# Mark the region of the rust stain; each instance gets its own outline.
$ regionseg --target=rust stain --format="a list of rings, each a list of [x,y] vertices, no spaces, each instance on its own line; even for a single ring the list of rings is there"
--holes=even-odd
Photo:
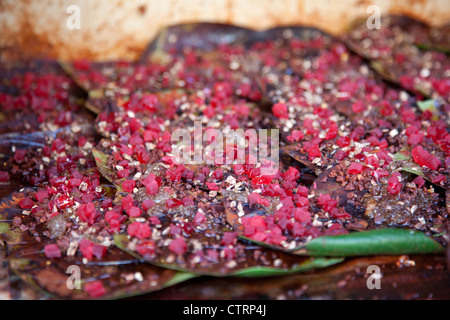
[[[227,0],[226,11],[227,11],[226,18],[226,22],[227,24],[231,24],[233,16],[233,0]]]
[[[141,5],[138,7],[138,11],[140,15],[145,15],[145,14],[147,10],[147,9],[146,5]]]
[[[138,5],[120,0],[100,0],[93,2],[84,2],[83,8],[99,20],[86,22],[74,39],[66,30],[62,30],[61,25],[64,21],[54,15],[61,13],[65,14],[65,9],[70,1],[66,0],[55,3],[50,0],[42,0],[37,7],[35,1],[25,0],[15,4],[0,0],[0,14],[14,20],[14,28],[4,28],[0,34],[0,57],[12,59],[32,57],[37,58],[47,57],[68,60],[83,58],[94,60],[103,60],[120,59],[135,60],[148,43],[161,28],[167,25],[185,22],[209,21],[243,25],[255,29],[268,28],[283,25],[303,24],[317,27],[334,34],[344,31],[353,20],[366,15],[364,6],[380,3],[389,13],[404,14],[433,25],[448,23],[450,19],[450,6],[438,7],[441,1],[412,0],[379,1],[363,0],[347,0],[353,6],[346,8],[338,5],[333,9],[329,1],[319,0],[313,3],[302,0],[294,0],[275,5],[269,0],[226,0],[214,2],[199,0],[194,0],[188,5],[182,0],[173,0],[164,4],[155,0],[147,0]],[[101,13],[111,12],[111,6],[118,9],[112,18]],[[42,18],[46,15],[50,16],[46,25],[42,27]],[[250,10],[254,6],[258,6],[255,11],[261,12],[262,18]],[[8,26],[8,21],[0,21],[0,25]],[[39,21],[41,28],[35,28],[34,24]],[[38,6],[41,10],[35,10]]]

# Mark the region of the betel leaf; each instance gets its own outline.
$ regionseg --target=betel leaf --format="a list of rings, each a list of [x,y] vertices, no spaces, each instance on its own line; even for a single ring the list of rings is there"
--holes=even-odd
[[[196,197],[210,202],[208,206],[199,210],[207,210],[201,218],[203,222],[198,222],[199,205],[185,205],[169,209],[165,204],[165,200],[161,203],[160,198],[164,195],[165,199],[171,199],[169,188],[165,188],[166,191],[151,198],[139,189],[135,194],[134,200],[138,203],[152,198],[156,204],[147,211],[149,218],[150,238],[141,239],[123,234],[117,234],[114,238],[116,245],[136,257],[158,266],[197,274],[221,277],[226,276],[254,276],[287,274],[325,266],[341,262],[337,260],[316,260],[303,259],[278,251],[263,248],[248,242],[238,240],[226,222],[225,216],[226,212],[221,201],[213,203],[208,191],[195,191]],[[137,223],[131,218],[127,230],[131,224]]]
[[[104,90],[102,89],[93,89],[88,91],[88,98],[85,102],[85,107],[89,110],[96,114],[98,114],[107,108],[104,106],[108,104],[108,100],[104,98]]]
[[[381,255],[420,254],[425,254],[440,253],[446,250],[444,247],[421,232],[411,230],[399,229],[381,229],[375,230],[349,233],[344,235],[326,236],[318,237],[303,245],[292,249],[284,249],[286,252],[297,255],[317,257],[343,257],[358,256]],[[281,248],[264,243],[259,242],[242,236],[242,238],[268,248],[279,249]]]
[[[59,61],[57,62],[63,71],[70,77],[72,77],[73,76],[75,72],[74,67],[70,62],[64,61]],[[79,85],[81,84],[76,83]]]
[[[375,40],[384,39],[388,39],[392,40],[385,44],[391,46],[399,46],[403,44],[410,43],[423,42],[430,36],[430,27],[423,22],[407,16],[402,15],[390,14],[382,17],[381,24],[386,31],[385,38],[375,37],[379,34],[367,28],[367,21],[363,18],[357,18],[348,25],[346,29],[346,34],[343,35],[343,39],[349,47],[351,47],[353,51],[367,59],[371,59],[378,58],[380,55],[377,50],[373,50],[373,46],[363,46],[360,41],[365,38],[371,39],[373,36]]]
[[[330,49],[331,45],[337,43],[333,37],[317,29],[306,26],[283,26],[261,31],[256,31],[250,34],[245,42],[246,54],[247,58],[246,65],[260,65],[253,78],[263,94],[259,104],[261,109],[265,111],[270,115],[273,104],[278,102],[280,90],[281,87],[269,79],[267,71],[261,72],[265,68],[271,69],[270,74],[275,75],[281,79],[286,75],[303,78],[307,76],[304,69],[299,61],[309,61],[321,55],[326,49]],[[277,40],[270,43],[270,57],[274,60],[270,63],[266,64],[263,52],[260,52],[260,47],[265,47],[272,38]],[[296,43],[302,43],[302,50],[297,50]],[[290,52],[290,54],[285,54],[285,52]]]
[[[300,148],[300,145],[296,144],[291,144],[282,147],[282,151],[284,152],[297,161],[314,172],[316,175],[320,175],[322,173],[322,169],[318,166],[310,161],[308,158],[308,154],[306,153],[302,153],[299,148]]]
[[[317,256],[353,256],[374,255],[421,254],[439,253],[444,251],[444,247],[421,232],[411,230],[397,229],[381,229],[368,231],[350,233],[345,235],[329,236],[320,237],[312,240],[308,243],[301,247],[293,250],[292,253],[304,255]]]
[[[422,112],[427,111],[431,111],[433,114],[436,110],[436,104],[435,100],[431,99],[427,100],[419,101],[417,101],[417,104],[419,108]]]
[[[133,194],[134,204],[139,204],[146,200],[151,199],[155,204],[146,212],[149,217],[159,219],[156,223],[150,221],[151,239],[141,239],[130,237],[123,233],[114,235],[115,243],[119,248],[128,252],[140,260],[144,260],[157,266],[203,275],[220,276],[254,276],[286,274],[325,266],[337,263],[342,260],[327,260],[321,259],[317,261],[308,259],[299,259],[290,255],[238,241],[230,247],[223,244],[222,239],[225,233],[231,231],[224,218],[224,211],[220,202],[209,203],[209,213],[205,215],[205,220],[200,226],[196,226],[195,218],[198,211],[197,206],[188,204],[173,208],[168,208],[165,202],[173,199],[177,195],[173,192],[179,187],[175,185],[169,185],[154,195],[148,195],[145,188],[138,187],[138,191]],[[108,156],[101,152],[96,155],[96,160],[107,168],[106,173],[116,186],[121,184],[115,179],[116,173],[106,165]],[[186,250],[181,253],[175,254],[169,245],[178,238],[172,234],[183,232],[182,237]],[[209,197],[209,191],[200,189],[193,193],[198,201],[202,200],[213,201]],[[157,176],[161,174],[150,166],[141,177],[145,178],[150,172]],[[114,203],[120,203],[125,194],[118,191]],[[129,225],[136,222],[135,218],[130,218]],[[106,170],[98,168],[104,174]],[[142,221],[142,216],[138,221]],[[231,253],[226,252],[231,249]]]
[[[185,188],[185,184],[167,184],[166,188],[160,187],[156,194],[149,195],[138,179],[136,186],[137,190],[133,194],[134,205],[140,205],[147,200],[151,200],[155,203],[150,209],[146,209],[145,217],[150,217],[145,223],[142,213],[139,219],[131,218],[126,224],[128,233],[132,224],[139,223],[146,226],[148,230],[147,236],[142,239],[138,237],[129,237],[126,233],[115,234],[115,242],[117,246],[138,258],[161,267],[203,275],[220,276],[254,276],[286,274],[321,267],[340,262],[342,260],[312,259],[301,259],[281,252],[266,249],[240,241],[227,245],[222,242],[222,238],[231,231],[225,220],[225,213],[221,202],[211,196],[208,189],[204,190],[200,188],[191,194],[191,204],[185,204],[174,207],[168,207],[168,201],[180,202],[176,197],[175,190]],[[94,155],[102,173],[115,184],[120,187],[120,181],[116,177],[114,166],[110,166],[109,155],[96,149]],[[204,200],[208,205],[207,209],[203,206],[203,210],[209,210],[204,215],[202,223],[195,220],[200,207],[194,203],[202,204]],[[156,164],[142,170],[141,180],[151,173],[158,177],[162,174],[154,168]],[[126,193],[122,193],[118,190],[114,203],[119,204],[125,200]],[[170,246],[176,241],[180,241],[180,252]],[[187,166],[195,171],[201,167]]]
[[[309,256],[327,256],[340,257],[360,255],[399,254],[424,254],[441,252],[443,248],[440,244],[427,236],[422,232],[403,229],[380,229],[368,231],[354,232],[338,235],[322,235],[311,240],[305,239],[288,237],[284,243],[276,244],[265,241],[264,242],[245,236],[245,229],[241,218],[230,210],[227,210],[227,221],[240,236],[240,238],[268,248],[279,250],[293,254]],[[249,217],[261,215],[260,211],[247,212],[244,208],[245,213],[244,217]],[[261,213],[264,216],[268,214]]]
[[[88,299],[92,298],[113,299],[149,293],[186,280],[195,277],[196,275],[157,267],[146,263],[113,246],[108,249],[106,255],[100,259],[96,258],[86,262],[80,254],[70,255],[63,254],[61,258],[48,259],[44,253],[44,246],[56,243],[46,236],[44,225],[36,226],[35,232],[39,233],[40,242],[36,240],[36,235],[13,226],[13,220],[20,217],[24,226],[30,226],[33,222],[31,217],[22,214],[23,210],[18,207],[18,202],[26,196],[31,196],[33,189],[26,189],[21,192],[16,192],[5,198],[0,203],[0,235],[7,248],[7,259],[10,269],[24,281],[36,289],[44,291],[56,298],[69,299]],[[69,277],[73,274],[71,270],[79,271],[80,287],[69,287],[68,281],[75,285]],[[90,285],[101,282],[102,290],[93,292],[88,289]],[[97,296],[99,292],[103,294]]]
[[[71,132],[71,126],[63,126],[59,127],[55,127],[50,130],[42,131],[38,130],[30,132],[14,131],[9,131],[6,133],[0,134],[0,153],[8,155],[13,155],[12,149],[26,149],[30,151],[43,147],[48,144],[48,140],[52,140],[59,136],[68,136]],[[78,134],[88,136],[93,136],[92,124],[88,122],[92,120],[84,114],[73,114],[73,124],[79,129]]]
[[[250,47],[256,43],[264,42],[270,39],[277,39],[280,41],[286,40],[297,39],[305,41],[313,40],[317,38],[325,36],[331,40],[334,37],[316,28],[305,26],[291,26],[287,26],[277,27],[269,29],[262,31],[256,31],[249,34],[245,42],[246,47]],[[306,47],[305,50],[309,50]]]
[[[262,277],[284,275],[301,272],[314,269],[323,268],[342,262],[344,258],[327,258],[319,257],[315,258],[299,259],[292,255],[285,254],[268,249],[264,249],[251,245],[247,247],[247,253],[245,261],[239,263],[228,270],[222,267],[219,269],[217,264],[211,263],[214,267],[208,268],[189,269],[163,259],[153,259],[149,257],[142,257],[137,253],[129,249],[130,240],[124,235],[115,235],[115,245],[128,252],[132,255],[139,258],[161,267],[177,270],[186,271],[203,275],[215,276],[219,277],[224,276],[253,277]],[[255,260],[254,255],[263,255],[274,262],[277,258],[283,260],[284,264],[288,264],[289,268],[282,267],[258,265]]]
[[[402,149],[397,152],[398,153],[393,154],[394,158],[394,160],[399,161],[403,161],[411,159],[410,150]]]
[[[422,43],[417,43],[415,44],[419,49],[424,50],[430,51],[435,51],[444,53],[448,55],[450,54],[450,45],[448,44],[442,44]]]
[[[401,148],[397,153],[393,154],[395,161],[401,161],[401,167],[399,168],[400,172],[407,173],[418,176],[420,176],[430,183],[437,187],[442,188],[442,186],[433,182],[433,179],[431,175],[428,171],[424,171],[417,163],[414,163],[411,157],[411,153],[410,149],[406,148]]]
[[[90,299],[94,298],[105,299],[117,299],[150,293],[195,277],[197,275],[157,267],[147,263],[139,263],[135,261],[110,261],[106,264],[83,264],[80,259],[66,259],[62,261],[48,260],[41,254],[30,255],[25,258],[8,258],[10,268],[24,281],[35,288],[46,292],[55,298],[66,299]],[[85,290],[91,284],[100,281],[105,291],[101,296],[93,296]],[[73,290],[67,283],[72,283],[70,278],[71,274],[68,270],[80,270],[80,280],[78,289],[74,284]],[[111,248],[111,252],[117,251],[122,252],[119,248]]]
[[[87,98],[84,102],[84,107],[95,114],[98,114],[106,109],[108,105],[112,100],[109,98],[105,97],[105,91],[108,85],[107,83],[97,83],[89,81],[85,78],[92,72],[99,72],[99,74],[102,74],[102,67],[104,64],[105,68],[110,67],[114,65],[113,63],[101,63],[89,64],[88,70],[79,70],[73,65],[75,64],[65,61],[59,61],[60,66],[73,81],[83,90],[87,93]]]
[[[73,121],[82,115],[79,111],[79,104],[84,101],[85,95],[70,78],[66,76],[56,62],[49,60],[44,61],[36,60],[27,61],[3,62],[0,68],[0,92],[2,92],[2,102],[6,104],[1,107],[0,124],[0,134],[16,132],[20,134],[24,134],[44,130],[54,131],[54,128],[64,125],[63,123],[69,118]],[[51,90],[58,90],[49,95],[44,95],[39,99],[44,99],[36,105],[36,102],[31,103],[30,97],[36,97],[32,85],[23,86],[30,79],[35,84],[52,78],[56,79],[57,87],[64,83],[64,86]],[[14,101],[17,99],[24,99],[20,108],[13,107],[10,101]],[[37,105],[42,106],[40,104],[53,107],[37,107]],[[63,90],[64,94],[57,93]],[[43,119],[47,120],[43,124]]]
[[[434,186],[438,187],[439,188],[443,188],[443,186],[438,184],[434,183],[432,178],[429,172],[426,172],[421,169],[418,165],[415,165],[410,162],[403,165],[400,170],[404,172],[412,174],[418,176],[420,176]]]
[[[370,66],[380,75],[386,80],[394,83],[398,83],[398,80],[396,76],[384,65],[382,61],[381,61],[374,60],[370,62]]]
[[[421,176],[425,178],[424,172],[421,169],[417,168],[406,167],[402,167],[401,170],[409,173],[413,173],[412,174]]]
[[[448,23],[442,26],[429,28],[428,37],[423,39],[423,38],[416,40],[415,44],[419,49],[424,50],[435,51],[444,53],[448,55],[450,54],[450,25]]]
[[[40,130],[39,126],[40,124],[38,120],[38,114],[29,114],[25,115],[17,112],[5,112],[0,120],[0,134],[9,134],[15,132],[19,133],[24,134],[31,132],[39,131]]]
[[[440,97],[448,101],[448,90],[440,90],[433,84],[446,78],[445,73],[448,64],[445,55],[435,50],[425,51],[418,48],[422,43],[431,48],[436,44],[435,49],[443,46],[439,45],[448,43],[448,30],[435,28],[431,28],[421,22],[408,17],[387,15],[381,21],[385,33],[380,37],[378,33],[367,29],[366,22],[359,20],[343,37],[348,47],[357,54],[369,60],[374,70],[387,80],[395,83],[407,90],[429,97]],[[371,46],[361,45],[366,42]]]
[[[279,276],[308,271],[309,270],[324,268],[343,262],[345,258],[339,257],[331,258],[321,257],[317,256],[317,257],[309,259],[297,266],[289,270],[273,268],[271,267],[250,267],[235,272],[229,275],[231,276],[244,277],[258,277]]]
[[[97,149],[98,148],[93,148],[92,151],[97,167],[100,173],[110,182],[114,184],[116,184],[117,180],[116,170],[115,169],[108,166],[108,160],[110,156],[101,150]]]
[[[121,74],[125,74],[132,69],[133,64],[120,61],[100,62],[91,62],[82,60],[84,61],[76,61],[72,62],[66,61],[58,61],[59,65],[70,78],[81,88],[86,92],[93,90],[97,90],[106,89],[108,82],[117,77],[116,74],[120,69]]]
[[[248,29],[230,25],[215,23],[188,23],[172,26],[162,29],[143,54],[141,58],[141,62],[158,61],[164,61],[166,55],[171,54],[181,54],[185,48],[189,48],[198,49],[206,51],[211,51],[217,49],[220,45],[241,42],[245,41],[253,31]]]
[[[180,87],[201,90],[209,86],[213,87],[216,81],[225,81],[239,89],[238,83],[242,83],[243,79],[255,79],[259,70],[257,66],[259,61],[248,59],[244,53],[244,42],[253,31],[241,27],[212,23],[189,23],[181,25],[170,26],[162,30],[142,55],[139,63],[146,66],[150,65],[157,66],[167,71],[170,76],[165,78],[163,84],[157,76],[157,81],[161,84],[159,89]],[[250,101],[259,101],[261,97],[260,93],[261,89],[255,81],[249,81],[251,90],[245,93],[241,90],[234,90],[237,96],[241,95]],[[184,65],[182,74],[175,70],[179,64]],[[232,56],[228,53],[232,51]]]
[[[433,120],[439,120],[439,115],[438,102],[432,99],[428,99],[430,100],[417,101],[417,105],[422,112],[428,111],[429,113],[430,111],[433,117]]]
[[[394,70],[392,64],[383,60],[374,60],[370,62],[370,66],[383,78],[388,81],[396,84],[401,85],[400,77],[401,79],[401,74],[398,74],[399,70]],[[429,87],[423,85],[419,83],[415,83],[413,87],[411,88],[408,87],[404,89],[412,91],[415,93],[419,93],[426,97],[430,97],[432,93]]]
[[[11,132],[3,134],[0,134],[0,154],[2,154],[5,159],[12,157],[15,153],[11,150],[17,150],[24,149],[32,151],[43,147],[46,143],[46,139],[50,134],[45,132],[37,131],[38,132],[27,133],[23,133]]]
[[[360,215],[365,212],[365,208],[361,207],[354,199],[349,198],[350,192],[356,196],[357,200],[361,200],[361,199],[368,190],[347,190],[341,183],[337,181],[335,177],[329,177],[330,173],[336,169],[332,168],[327,169],[318,176],[310,188],[310,194],[318,197],[323,194],[330,195],[334,199],[338,199],[338,206],[345,208],[346,212],[347,212],[353,215]]]
[[[117,172],[117,168],[110,164],[112,163],[111,149],[105,148],[101,145],[104,143],[110,143],[112,142],[104,139],[94,148],[92,148],[92,153],[97,166],[97,168],[101,175],[114,185],[118,193],[122,192],[122,184],[125,179],[119,178]],[[141,166],[143,174],[147,175],[151,173],[159,174],[162,166],[159,162],[154,164],[142,164]]]

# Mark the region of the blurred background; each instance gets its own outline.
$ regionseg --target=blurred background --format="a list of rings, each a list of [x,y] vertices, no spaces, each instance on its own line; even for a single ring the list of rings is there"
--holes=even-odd
[[[3,58],[22,56],[49,57],[66,60],[85,58],[93,60],[135,59],[162,27],[187,22],[215,22],[232,24],[257,29],[264,29],[276,26],[301,24],[317,27],[333,34],[342,32],[357,18],[370,16],[366,9],[371,5],[379,6],[382,15],[392,13],[406,14],[434,26],[442,25],[450,21],[450,0],[279,0],[137,0],[133,1],[113,0],[0,0],[0,47]],[[70,24],[79,17],[79,28],[68,28]],[[72,11],[74,5],[80,12]]]

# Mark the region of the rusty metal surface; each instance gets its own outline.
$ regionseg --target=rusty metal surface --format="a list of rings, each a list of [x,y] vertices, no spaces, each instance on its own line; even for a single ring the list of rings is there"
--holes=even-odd
[[[135,59],[159,30],[165,26],[189,22],[213,22],[226,23],[260,30],[283,25],[308,25],[320,28],[332,34],[338,34],[344,31],[355,18],[371,16],[366,10],[371,4],[379,5],[382,14],[396,13],[409,15],[433,25],[441,25],[450,21],[450,2],[446,0],[344,0],[333,2],[326,0],[288,0],[282,1],[260,0],[218,0],[214,1],[194,0],[168,0],[164,1],[152,0],[129,1],[115,0],[59,0],[0,0],[0,48],[3,58],[17,57],[18,54],[36,58],[43,56],[66,60],[85,58],[93,60]],[[80,10],[80,29],[68,29],[66,23],[71,14],[66,13],[69,5],[77,5]]]

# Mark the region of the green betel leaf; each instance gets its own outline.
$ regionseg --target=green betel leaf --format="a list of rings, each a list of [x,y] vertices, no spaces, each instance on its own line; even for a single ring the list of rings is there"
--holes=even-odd
[[[402,161],[409,160],[411,158],[410,153],[410,151],[405,150],[401,150],[394,154],[394,159],[397,161]]]
[[[323,268],[340,263],[345,259],[340,257],[332,258],[317,257],[309,259],[302,263],[298,266],[290,270],[286,270],[274,268],[266,267],[251,267],[237,271],[230,275],[234,276],[245,277],[261,277],[283,275],[302,272],[315,269]]]
[[[429,193],[421,189],[411,203],[407,202],[400,205],[393,199],[386,197],[380,199],[377,195],[370,192],[362,193],[363,201],[356,207],[346,200],[348,191],[332,178],[326,175],[330,172],[326,171],[318,177],[310,191],[311,195],[310,206],[314,206],[316,213],[320,206],[315,205],[314,199],[320,195],[330,195],[332,199],[337,199],[337,206],[356,217],[345,224],[347,234],[322,234],[312,239],[303,238],[287,235],[286,241],[277,244],[270,240],[271,231],[266,232],[267,237],[259,235],[259,237],[245,236],[245,228],[254,222],[250,221],[260,221],[266,218],[270,219],[273,214],[270,210],[263,210],[249,207],[245,207],[243,216],[241,219],[232,208],[227,209],[227,221],[240,236],[240,238],[267,248],[275,249],[294,254],[309,256],[327,256],[338,257],[389,254],[424,254],[442,252],[443,247],[423,232],[403,229],[388,229],[394,224],[407,218],[414,219],[409,208],[413,207],[420,212],[427,209],[434,210],[439,203],[436,197],[432,197]],[[378,224],[374,224],[372,220],[376,216]],[[411,222],[410,227],[416,225]],[[350,230],[359,230],[354,233]],[[366,196],[370,199],[365,201]]]
[[[399,229],[383,229],[369,231],[352,233],[345,235],[331,236],[327,236],[314,239],[301,248],[294,249],[293,253],[315,256],[353,256],[374,255],[421,254],[439,253],[444,251],[444,247],[421,232]]]
[[[408,173],[416,176],[420,176],[425,180],[434,186],[438,188],[446,188],[441,185],[434,183],[431,174],[428,172],[423,171],[419,166],[414,164],[410,161],[411,162],[404,162],[402,168],[401,166],[400,171],[404,173]]]
[[[419,108],[422,112],[427,111],[431,111],[433,114],[436,110],[435,101],[432,99],[428,99],[430,100],[417,101],[417,104]]]
[[[358,256],[381,255],[418,254],[424,254],[441,253],[446,249],[438,243],[421,232],[411,230],[397,229],[381,229],[377,230],[350,233],[345,235],[327,236],[319,237],[312,240],[306,244],[291,250],[287,248],[285,251],[292,254],[316,257],[343,257]],[[269,248],[279,249],[279,248],[244,237],[241,238]]]
[[[116,171],[108,165],[108,160],[110,156],[104,152],[98,149],[94,148],[91,150],[100,173],[110,182],[114,184],[117,182],[117,178]]]
[[[294,255],[286,254],[280,251],[274,251],[269,249],[265,249],[252,245],[247,245],[246,250],[243,250],[244,255],[234,261],[237,263],[231,263],[225,260],[200,264],[196,267],[183,264],[171,260],[167,254],[163,253],[151,256],[141,256],[131,248],[133,245],[126,235],[116,235],[114,238],[115,245],[135,257],[146,261],[157,266],[202,275],[221,277],[226,276],[249,277],[260,277],[275,276],[291,274],[319,268],[324,268],[342,262],[344,259],[340,257],[336,258],[325,258],[321,257],[313,258],[299,257]],[[255,258],[255,255],[264,256],[268,265],[263,265],[262,260]],[[280,266],[275,266],[272,262],[279,260]],[[188,252],[187,255],[193,255]]]
[[[439,105],[438,102],[433,99],[428,99],[430,100],[417,101],[417,105],[422,112],[429,111],[433,116],[433,120],[439,120],[440,112],[438,108]]]
[[[425,178],[425,176],[422,170],[417,169],[413,168],[406,167],[402,167],[401,170],[406,172],[411,173],[415,175],[421,176]]]
[[[433,44],[425,43],[419,43],[415,45],[421,50],[425,50],[430,51],[428,50],[436,51],[444,53],[448,55],[450,54],[450,48],[448,44],[446,45]]]

